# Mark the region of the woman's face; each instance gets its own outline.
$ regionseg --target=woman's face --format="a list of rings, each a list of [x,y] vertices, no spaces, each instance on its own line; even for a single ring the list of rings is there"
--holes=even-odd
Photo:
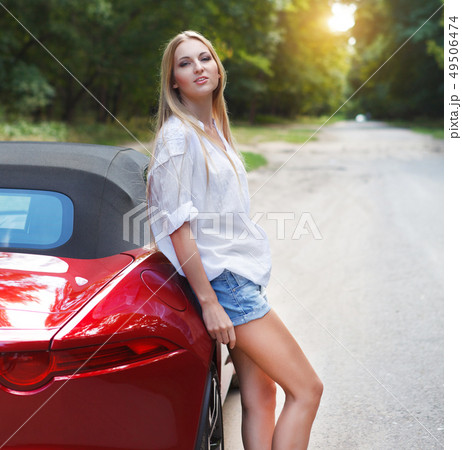
[[[187,99],[194,102],[212,95],[213,91],[217,88],[220,78],[217,64],[206,45],[196,39],[191,38],[186,40],[179,44],[174,53],[173,72],[174,77],[173,82],[173,88],[178,89],[183,99]]]

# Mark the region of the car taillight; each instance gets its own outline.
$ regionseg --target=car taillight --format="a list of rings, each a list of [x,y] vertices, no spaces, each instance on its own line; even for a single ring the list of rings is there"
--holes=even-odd
[[[28,391],[37,389],[43,386],[53,378],[59,376],[76,377],[100,371],[119,370],[136,363],[147,362],[179,349],[174,343],[157,338],[146,338],[114,343],[109,343],[102,346],[92,346],[61,350],[50,351],[0,352],[0,384],[12,390],[19,391]]]
[[[0,377],[1,383],[8,387],[20,387],[27,390],[31,387],[38,386],[48,377],[52,363],[49,352],[6,352],[0,354]]]

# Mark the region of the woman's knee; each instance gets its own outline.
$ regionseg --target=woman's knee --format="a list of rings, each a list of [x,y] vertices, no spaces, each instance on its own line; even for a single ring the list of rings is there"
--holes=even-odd
[[[305,389],[304,396],[304,401],[305,403],[313,406],[317,409],[319,405],[322,395],[324,387],[322,382],[317,376],[309,382]]]
[[[315,377],[306,378],[304,382],[300,385],[291,388],[290,390],[286,391],[286,396],[299,403],[311,408],[312,407],[318,407],[322,396],[324,387],[322,382],[319,377],[315,376]]]
[[[241,392],[241,397],[242,407],[249,412],[251,410],[274,411],[276,404],[276,384],[271,380],[267,380],[267,381],[260,383],[256,386],[253,386],[252,389],[247,389],[245,392]]]
[[[324,387],[323,383],[322,382],[319,377],[316,377],[316,378],[312,383],[311,389],[310,389],[312,397],[313,397],[315,401],[319,404],[320,401],[323,393]]]

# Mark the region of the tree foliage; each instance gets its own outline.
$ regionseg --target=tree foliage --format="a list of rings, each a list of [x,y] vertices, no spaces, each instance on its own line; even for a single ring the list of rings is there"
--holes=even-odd
[[[332,33],[327,26],[332,0],[25,0],[2,0],[4,4],[24,27],[0,6],[0,107],[8,113],[67,120],[89,116],[89,120],[106,121],[110,116],[106,110],[119,117],[146,116],[156,107],[160,59],[164,45],[174,34],[186,29],[195,29],[210,38],[215,45],[229,74],[226,95],[233,118],[242,117],[253,121],[259,112],[291,116],[298,114],[327,114],[336,110],[353,90],[359,86],[432,12],[441,0],[355,0],[358,6],[353,33],[357,40],[355,56],[347,42],[350,33]],[[435,20],[425,26],[367,85],[352,106],[379,116],[407,116],[421,112],[430,115],[440,114],[439,95],[442,88],[442,73],[435,59],[441,48],[440,24]],[[97,98],[98,102],[88,94],[87,89]]]
[[[443,113],[443,104],[442,100],[444,84],[442,67],[438,63],[434,48],[442,45],[441,12],[431,20],[425,21],[440,7],[440,0],[429,0],[425,2],[418,0],[359,0],[353,33],[356,39],[356,53],[350,74],[351,89],[358,89],[368,78],[372,77],[349,105],[351,111],[372,113],[377,118],[412,118],[418,116],[441,117]]]
[[[347,46],[347,35],[333,34],[327,27],[327,21],[330,15],[330,4],[326,2],[310,2],[295,0],[287,4],[279,14],[279,28],[283,37],[279,42],[273,65],[273,76],[269,84],[271,94],[266,100],[266,105],[271,112],[285,115],[306,114],[325,114],[330,112],[340,105],[345,94],[346,84],[346,78],[349,68],[349,56]]]

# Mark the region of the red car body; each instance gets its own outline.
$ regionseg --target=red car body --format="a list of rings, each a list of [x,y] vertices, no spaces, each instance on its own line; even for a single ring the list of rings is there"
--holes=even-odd
[[[233,370],[224,347],[215,345],[206,331],[189,286],[160,252],[128,243],[120,237],[116,243],[117,232],[108,233],[115,245],[95,245],[102,250],[88,258],[81,258],[84,244],[81,237],[72,243],[72,235],[84,235],[78,227],[80,194],[103,207],[109,178],[106,174],[120,152],[135,160],[138,170],[126,170],[130,177],[142,177],[146,161],[132,150],[104,147],[55,144],[0,144],[0,154],[11,156],[0,164],[0,216],[7,225],[15,214],[6,195],[2,208],[2,190],[16,196],[19,189],[55,190],[68,196],[74,204],[74,229],[67,241],[54,248],[16,248],[6,237],[0,245],[0,449],[192,449],[223,448],[222,437],[221,399],[225,397]],[[96,171],[105,174],[103,194],[90,199],[86,189],[72,187],[73,179],[82,179],[81,163],[76,174],[69,176],[68,170],[74,159],[90,158],[91,153],[106,160],[108,165]],[[53,177],[17,179],[13,171],[21,168],[21,161],[27,161],[28,170],[40,170],[41,165],[29,161],[37,156],[37,147],[43,155],[53,155]],[[122,215],[139,206],[141,200],[135,200],[118,212]],[[114,189],[108,197],[112,208],[118,204]],[[121,217],[107,213],[104,219],[119,221]],[[20,228],[17,220],[13,235]],[[88,253],[95,249],[92,241]]]

